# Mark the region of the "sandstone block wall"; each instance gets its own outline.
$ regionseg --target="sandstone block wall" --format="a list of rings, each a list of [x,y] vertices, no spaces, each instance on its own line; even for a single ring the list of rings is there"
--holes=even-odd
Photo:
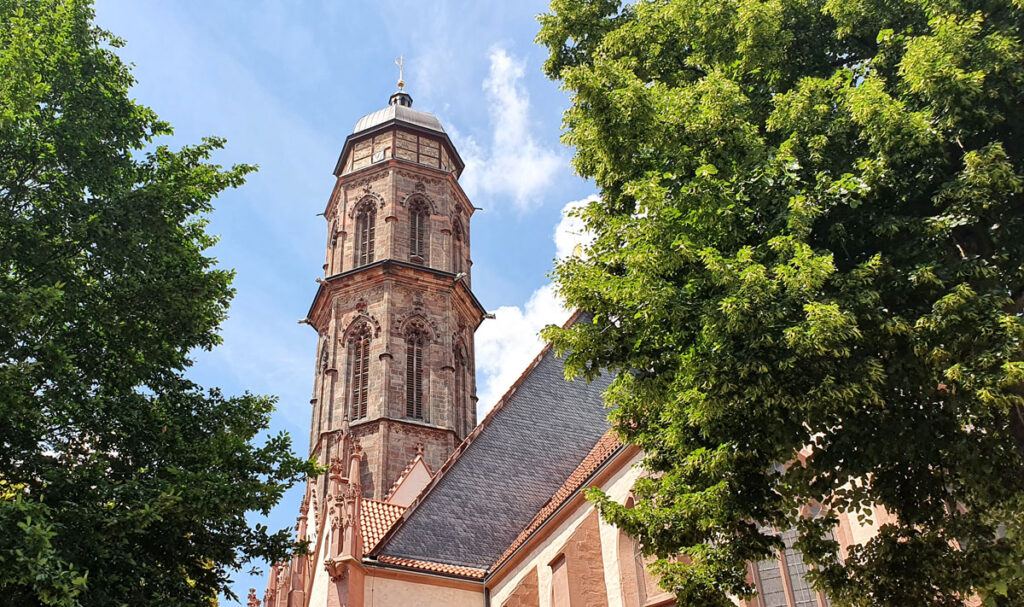
[[[425,461],[435,472],[476,424],[475,372],[473,334],[483,312],[468,293],[470,285],[469,219],[474,210],[452,175],[452,158],[445,141],[398,128],[370,135],[353,143],[326,210],[327,230],[324,277],[309,320],[320,335],[312,399],[311,450],[326,458],[329,450],[322,437],[349,425],[364,451],[363,486],[367,495],[380,499],[423,444]],[[422,417],[409,419],[407,407],[407,339],[413,329],[424,335],[422,366]],[[366,416],[353,415],[352,338],[360,326],[369,328]],[[357,216],[363,207],[374,210],[373,262],[357,264]],[[428,208],[427,245],[423,259],[410,257],[410,209],[414,204]],[[463,351],[462,381],[456,381],[455,348]],[[459,224],[460,239],[453,237],[453,225]],[[467,274],[455,278],[456,270]]]

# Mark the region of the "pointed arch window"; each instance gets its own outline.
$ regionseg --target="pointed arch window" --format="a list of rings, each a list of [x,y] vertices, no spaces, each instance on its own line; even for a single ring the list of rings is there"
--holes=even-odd
[[[428,244],[427,246],[428,232],[429,210],[426,204],[421,200],[414,200],[409,206],[410,225],[409,232],[410,238],[409,247],[411,260],[416,263],[426,263]]]
[[[457,218],[453,224],[453,248],[452,252],[453,264],[452,272],[456,274],[464,272],[464,230],[461,222]]]
[[[465,358],[461,347],[456,347],[454,358],[455,366],[455,396],[453,410],[453,418],[455,430],[458,437],[463,437],[465,433],[466,415],[467,409],[466,404],[467,382],[467,376]]]
[[[368,264],[374,261],[376,210],[373,200],[369,200],[361,204],[356,213],[355,222],[355,255],[354,266],[357,267]]]
[[[660,588],[658,584],[658,578],[647,568],[654,557],[646,557],[643,553],[640,541],[619,529],[617,552],[621,588],[623,593],[623,600],[626,607],[643,607],[647,605],[675,604],[670,601],[671,595]],[[635,500],[631,494],[624,504],[626,508],[634,508]]]
[[[805,576],[809,569],[801,554],[794,546],[799,536],[798,531],[794,528],[779,535],[784,545],[783,549],[777,552],[776,557],[750,564],[750,572],[758,592],[758,596],[754,604],[760,607],[828,607],[831,603],[826,595],[815,590]],[[835,540],[830,532],[826,537]]]
[[[406,343],[407,348],[406,367],[406,417],[414,419],[424,419],[423,410],[424,381],[423,372],[423,356],[424,334],[421,328],[414,328],[408,333]]]
[[[369,357],[369,351],[371,332],[369,326],[364,322],[350,334],[348,342],[348,365],[349,387],[350,419],[357,420],[367,417],[368,411]]]

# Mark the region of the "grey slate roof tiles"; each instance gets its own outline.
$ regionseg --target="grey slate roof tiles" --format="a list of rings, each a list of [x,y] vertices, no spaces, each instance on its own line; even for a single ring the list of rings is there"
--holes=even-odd
[[[609,427],[601,395],[612,378],[604,376],[589,384],[582,380],[568,382],[564,379],[562,362],[549,348],[518,383],[517,387],[481,426],[480,432],[409,512],[405,521],[376,552],[388,556],[488,569],[565,481]]]

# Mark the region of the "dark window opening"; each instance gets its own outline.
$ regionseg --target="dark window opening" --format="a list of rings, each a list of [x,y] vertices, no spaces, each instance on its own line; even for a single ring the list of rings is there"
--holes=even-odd
[[[369,327],[365,325],[353,332],[348,345],[349,375],[350,419],[355,420],[366,418],[368,412],[369,355],[370,332]]]
[[[417,263],[425,263],[427,254],[427,224],[429,220],[429,212],[425,205],[419,201],[410,204],[410,259]]]
[[[424,419],[423,410],[423,335],[418,331],[414,331],[407,337],[406,384],[406,417],[420,420]]]
[[[376,211],[371,200],[370,204],[366,204],[357,212],[356,218],[355,266],[357,267],[368,264],[374,261],[375,230]]]

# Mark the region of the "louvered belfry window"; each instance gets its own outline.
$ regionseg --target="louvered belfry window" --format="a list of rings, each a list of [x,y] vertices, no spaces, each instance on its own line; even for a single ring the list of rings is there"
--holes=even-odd
[[[410,204],[410,259],[418,263],[424,263],[426,260],[426,253],[427,225],[429,217],[429,213],[426,206],[420,201],[416,201]]]
[[[423,419],[423,335],[419,330],[413,330],[407,337],[406,384],[406,417],[416,419]]]
[[[376,212],[373,202],[369,201],[361,206],[356,215],[355,267],[368,264],[374,261],[375,228]]]
[[[368,411],[369,356],[370,334],[369,327],[365,324],[353,332],[348,344],[350,412],[350,419],[355,420],[366,418]]]

